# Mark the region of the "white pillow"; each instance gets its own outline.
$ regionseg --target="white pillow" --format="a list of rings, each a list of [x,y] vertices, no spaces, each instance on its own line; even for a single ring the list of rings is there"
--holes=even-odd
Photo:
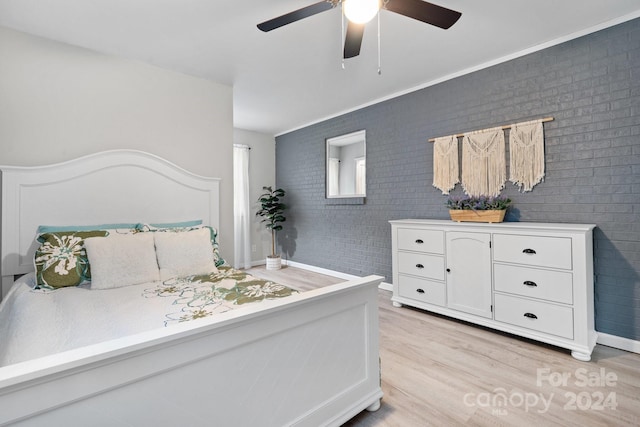
[[[157,262],[160,270],[160,279],[164,281],[170,278],[217,273],[218,271],[215,265],[213,257],[213,249],[210,237],[209,229],[203,228],[190,231],[165,233],[160,232],[152,233],[155,241]]]
[[[159,281],[159,271],[156,258],[153,236],[147,233],[137,233],[128,235],[112,234],[106,237],[94,237],[85,239],[85,246],[91,271],[91,289],[108,289],[150,282]]]

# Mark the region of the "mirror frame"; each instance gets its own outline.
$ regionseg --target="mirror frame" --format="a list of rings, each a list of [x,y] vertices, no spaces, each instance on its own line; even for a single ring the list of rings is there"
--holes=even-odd
[[[366,197],[367,178],[366,177],[366,131],[365,129],[325,139],[325,198],[328,204],[363,204]],[[363,152],[363,156],[359,156],[365,158],[365,173],[364,194],[333,195],[329,195],[330,181],[330,151],[331,143],[345,139],[352,139],[360,136],[364,144]]]

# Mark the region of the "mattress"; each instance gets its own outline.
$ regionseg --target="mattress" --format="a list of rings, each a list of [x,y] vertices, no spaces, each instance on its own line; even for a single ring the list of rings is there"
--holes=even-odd
[[[216,315],[250,303],[290,296],[298,291],[273,282],[256,278],[241,271],[222,266],[217,274],[194,276],[101,290],[91,289],[90,284],[51,291],[36,290],[34,274],[30,273],[18,279],[0,306],[0,367],[129,335]]]

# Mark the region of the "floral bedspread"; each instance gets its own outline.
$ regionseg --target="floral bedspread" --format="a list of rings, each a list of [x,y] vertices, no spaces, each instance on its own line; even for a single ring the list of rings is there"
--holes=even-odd
[[[221,265],[217,274],[167,280],[163,283],[148,283],[103,290],[92,290],[89,284],[62,288],[55,290],[35,289],[35,273],[29,273],[18,280],[0,305],[0,366],[11,364],[126,336],[191,320],[206,318],[250,303],[292,295],[298,291],[270,281],[258,279],[246,273]]]
[[[298,291],[267,280],[258,279],[244,272],[225,266],[221,266],[217,274],[193,276],[168,280],[154,287],[145,289],[143,293],[145,298],[168,298],[173,299],[172,305],[176,310],[166,314],[165,326],[174,323],[203,318],[230,310],[238,305],[289,296]]]

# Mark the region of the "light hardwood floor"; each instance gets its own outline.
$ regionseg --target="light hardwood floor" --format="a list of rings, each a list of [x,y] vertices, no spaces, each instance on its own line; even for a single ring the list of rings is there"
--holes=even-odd
[[[591,362],[581,362],[572,358],[568,351],[419,310],[405,307],[395,309],[390,302],[391,292],[380,290],[379,295],[382,383],[384,395],[381,408],[376,412],[362,412],[344,426],[448,426],[463,425],[486,426],[640,426],[640,355],[598,345],[593,354]],[[343,280],[291,267],[273,272],[260,267],[249,269],[250,274],[303,290],[337,283]]]

